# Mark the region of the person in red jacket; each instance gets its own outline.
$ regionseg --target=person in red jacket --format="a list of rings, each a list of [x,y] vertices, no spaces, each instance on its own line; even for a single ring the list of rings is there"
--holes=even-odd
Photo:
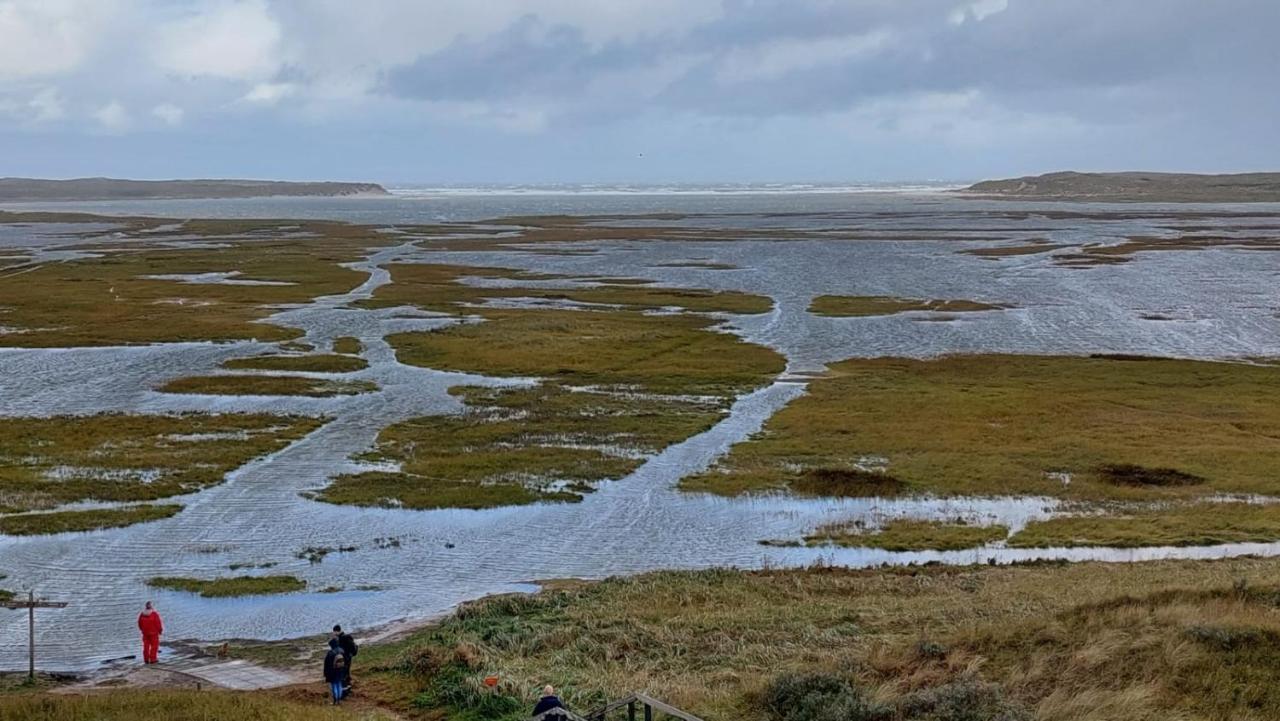
[[[138,627],[142,634],[143,650],[143,659],[145,664],[151,664],[158,663],[159,640],[163,630],[163,624],[160,615],[153,607],[152,602],[148,601],[138,618]]]

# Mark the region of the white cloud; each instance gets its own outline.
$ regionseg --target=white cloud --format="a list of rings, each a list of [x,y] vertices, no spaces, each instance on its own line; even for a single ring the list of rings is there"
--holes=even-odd
[[[32,119],[36,122],[50,122],[60,119],[65,116],[65,111],[61,97],[56,88],[49,87],[41,90],[29,101],[28,106],[32,112]]]
[[[297,91],[297,85],[290,83],[259,83],[241,98],[248,102],[270,105],[274,104],[280,100],[293,94]]]
[[[223,0],[209,4],[199,12],[162,25],[157,32],[154,60],[161,69],[180,76],[199,77],[204,76],[240,80],[253,80],[265,78],[276,72],[283,62],[281,47],[282,30],[262,0]]]
[[[0,80],[52,76],[67,72],[79,66],[93,45],[102,17],[114,10],[115,0],[97,0],[87,3],[70,0],[0,0]]]
[[[124,106],[118,101],[113,100],[94,111],[93,116],[107,132],[119,132],[125,130],[130,124],[130,117]]]
[[[185,114],[183,109],[171,103],[166,102],[155,106],[151,111],[153,115],[168,125],[175,126],[181,124]]]
[[[976,0],[953,10],[948,18],[953,25],[960,25],[971,19],[975,22],[979,22],[990,16],[1008,10],[1008,0]]]

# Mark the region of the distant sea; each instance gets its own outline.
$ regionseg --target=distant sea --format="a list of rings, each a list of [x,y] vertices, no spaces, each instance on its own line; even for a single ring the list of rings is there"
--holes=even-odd
[[[0,209],[192,218],[334,219],[362,223],[424,223],[477,220],[507,216],[557,214],[586,215],[670,213],[820,213],[874,209],[881,210],[922,202],[938,202],[946,191],[964,187],[969,183],[930,181],[905,182],[714,184],[409,185],[387,185],[390,197],[327,197],[305,198],[273,197],[241,199],[92,201],[0,204]]]

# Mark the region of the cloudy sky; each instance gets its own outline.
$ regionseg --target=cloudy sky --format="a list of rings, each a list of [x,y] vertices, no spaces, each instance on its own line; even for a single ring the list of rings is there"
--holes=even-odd
[[[438,183],[510,182],[829,181],[981,178],[1063,169],[1280,170],[1280,0],[322,0],[0,0],[0,175],[340,179]]]

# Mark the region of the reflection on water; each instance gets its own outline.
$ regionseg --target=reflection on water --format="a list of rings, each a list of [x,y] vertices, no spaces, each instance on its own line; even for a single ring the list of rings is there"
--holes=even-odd
[[[0,538],[0,568],[10,589],[36,583],[40,594],[74,601],[68,609],[49,613],[39,641],[50,667],[79,668],[132,649],[136,608],[147,598],[157,599],[173,638],[282,637],[316,633],[338,621],[358,628],[440,612],[462,600],[494,592],[529,589],[535,579],[570,576],[595,577],[656,569],[762,565],[1005,562],[1038,558],[1133,560],[1280,554],[1280,544],[1237,544],[1205,548],[1091,549],[1008,549],[1000,546],[951,552],[900,553],[873,549],[766,547],[761,540],[796,538],[827,522],[907,517],[1021,525],[1053,514],[1057,502],[1046,498],[940,499],[728,499],[673,490],[680,476],[702,469],[805,389],[805,375],[841,358],[890,354],[927,356],[948,352],[1082,353],[1104,351],[1210,358],[1280,355],[1275,254],[1220,251],[1148,253],[1132,264],[1075,270],[1055,266],[1045,254],[991,260],[955,252],[995,241],[946,239],[991,234],[1012,242],[1038,236],[1057,242],[1113,242],[1126,234],[1157,233],[1169,222],[1158,215],[1109,219],[988,218],[982,204],[932,198],[866,201],[863,216],[728,216],[689,219],[691,225],[829,228],[831,239],[716,242],[601,242],[593,255],[433,252],[430,242],[405,234],[406,244],[380,250],[359,266],[371,275],[357,290],[280,312],[274,322],[305,330],[305,341],[325,350],[336,337],[361,339],[369,368],[349,376],[378,383],[379,392],[340,398],[213,397],[159,394],[150,389],[174,377],[210,372],[228,358],[263,353],[271,345],[189,343],[146,347],[0,351],[0,415],[183,410],[297,412],[333,418],[316,433],[232,473],[226,483],[182,499],[188,509],[174,518],[121,530],[31,538]],[[605,484],[579,504],[551,504],[480,511],[365,509],[315,503],[299,495],[354,467],[348,457],[369,447],[382,427],[414,416],[458,411],[451,385],[526,383],[400,365],[383,337],[390,333],[441,327],[453,321],[404,308],[361,310],[348,305],[387,281],[386,262],[426,261],[505,266],[566,274],[653,278],[670,285],[747,291],[771,296],[777,305],[770,314],[726,318],[727,329],[784,352],[790,363],[788,379],[742,397],[719,425],[650,459],[628,478]],[[343,592],[215,601],[148,589],[143,581],[156,575],[219,576],[237,563],[275,563],[270,572],[298,575],[314,589],[339,586]],[[817,294],[963,298],[1013,305],[1013,310],[964,314],[954,321],[923,323],[908,315],[859,319],[818,318],[804,311]],[[324,203],[335,216],[371,222],[404,222],[404,200]],[[0,614],[0,667],[18,667],[26,620]],[[913,243],[843,241],[839,235],[869,228],[921,238]],[[308,547],[357,546],[313,564],[294,555]],[[734,266],[737,271],[679,266],[689,260]],[[419,200],[416,221],[426,221],[437,210]],[[256,214],[287,218],[287,210],[260,205]],[[1165,314],[1180,320],[1152,322],[1141,315]]]

